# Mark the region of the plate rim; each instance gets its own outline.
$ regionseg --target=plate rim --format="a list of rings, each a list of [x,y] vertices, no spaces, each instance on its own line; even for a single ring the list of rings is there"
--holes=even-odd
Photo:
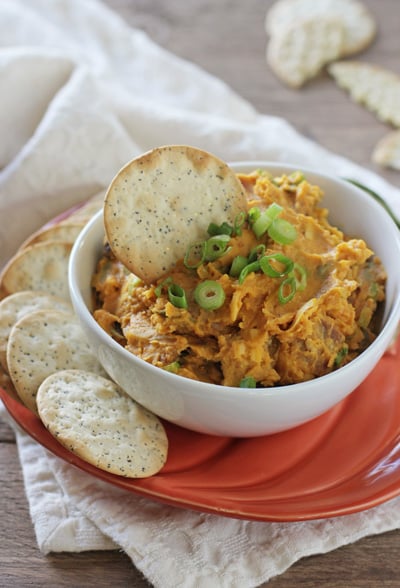
[[[375,492],[372,483],[370,495],[366,498],[362,498],[347,505],[339,504],[330,507],[300,508],[297,512],[280,510],[277,513],[263,509],[260,504],[259,513],[241,508],[230,507],[217,500],[212,505],[210,502],[173,496],[171,492],[162,492],[146,486],[146,480],[159,476],[162,472],[150,478],[139,479],[127,478],[101,470],[95,466],[86,462],[63,446],[53,437],[40,420],[38,416],[33,413],[18,400],[13,398],[6,390],[0,387],[0,397],[11,418],[35,441],[54,455],[70,465],[74,466],[97,479],[134,494],[172,506],[227,517],[265,522],[296,522],[348,515],[367,510],[397,497],[400,493],[400,467],[398,471],[398,478],[395,483],[391,482],[386,489]],[[346,399],[340,403],[341,413],[337,419],[341,419],[346,411],[349,400]],[[307,493],[307,497],[318,496],[318,490]],[[248,442],[247,438],[235,439],[235,443]],[[185,430],[186,434],[204,435]],[[170,426],[179,429],[176,425],[166,424]],[[296,428],[306,427],[307,424]],[[397,359],[400,353],[396,352]],[[285,433],[290,435],[291,431]]]

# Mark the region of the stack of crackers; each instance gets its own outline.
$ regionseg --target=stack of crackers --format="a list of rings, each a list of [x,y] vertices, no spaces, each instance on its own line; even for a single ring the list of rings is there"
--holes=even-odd
[[[0,274],[0,385],[39,417],[52,435],[65,447],[87,462],[111,473],[132,478],[148,477],[158,472],[167,461],[168,439],[164,426],[158,417],[137,403],[108,377],[91,349],[70,303],[68,277],[68,267],[70,252],[77,236],[90,218],[103,207],[107,240],[116,257],[132,272],[146,282],[153,283],[180,259],[194,239],[204,236],[210,222],[234,222],[239,212],[247,210],[246,193],[239,179],[227,164],[208,152],[185,145],[174,145],[157,148],[134,159],[121,169],[112,181],[106,194],[97,196],[64,219],[44,227],[25,241]],[[150,254],[149,242],[153,245],[154,256]]]
[[[168,439],[163,425],[157,417],[142,407],[110,380],[91,349],[70,303],[68,283],[68,264],[70,251],[77,236],[86,223],[102,206],[104,195],[100,194],[64,219],[46,226],[27,239],[2,271],[0,278],[0,386],[38,416],[49,431],[62,445],[85,461],[110,473],[133,478],[147,477],[156,473],[165,465],[168,448]]]
[[[346,90],[356,102],[365,106],[382,121],[400,129],[400,76],[377,65],[344,59],[359,53],[368,47],[375,38],[377,29],[374,17],[360,0],[278,0],[271,7],[266,16],[266,31],[269,37],[266,54],[268,64],[279,79],[292,88],[299,88],[317,75],[326,67],[329,73],[340,87]],[[373,151],[372,158],[375,163],[400,170],[400,130],[395,130],[383,138]]]

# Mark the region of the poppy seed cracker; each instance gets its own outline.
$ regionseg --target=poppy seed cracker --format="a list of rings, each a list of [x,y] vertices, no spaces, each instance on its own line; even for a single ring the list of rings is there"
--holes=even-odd
[[[8,340],[12,327],[24,316],[34,311],[42,309],[53,309],[71,312],[73,307],[69,302],[61,298],[39,291],[26,290],[12,294],[0,301],[0,364],[6,372],[8,372],[7,361],[7,348]]]
[[[20,247],[20,249],[24,249],[29,246],[46,241],[61,241],[73,244],[85,224],[83,221],[81,222],[68,222],[57,223],[40,229],[34,233],[24,241]]]
[[[34,412],[37,413],[36,400],[37,390],[44,379],[49,375],[55,372],[70,368],[87,370],[105,375],[104,371],[91,349],[76,317],[73,313],[47,309],[35,311],[22,317],[13,327],[9,336],[7,348],[7,362],[9,374],[17,392],[23,403]]]
[[[39,416],[52,435],[66,448],[94,466],[113,474],[131,478],[144,478],[155,474],[162,468],[166,461],[168,449],[168,440],[164,427],[158,418],[133,400],[112,381],[92,373],[81,370],[65,370],[49,376],[40,386],[37,396]]]
[[[27,247],[16,253],[4,268],[0,276],[0,299],[18,291],[27,290],[43,291],[69,300],[68,275],[68,265],[70,252],[72,247],[71,243],[51,241],[45,241]]]
[[[153,282],[169,270],[179,259],[183,258],[189,245],[198,239],[203,239],[211,222],[219,224],[225,221],[233,224],[238,214],[248,209],[244,189],[236,175],[227,164],[209,153],[189,146],[173,145],[155,149],[133,160],[123,167],[110,184],[104,203],[104,220],[107,239],[114,254],[130,271],[148,283]]]

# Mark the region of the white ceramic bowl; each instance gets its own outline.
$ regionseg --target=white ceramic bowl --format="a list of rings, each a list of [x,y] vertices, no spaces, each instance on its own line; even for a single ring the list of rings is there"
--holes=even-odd
[[[133,398],[161,417],[186,428],[205,433],[238,437],[259,436],[293,428],[322,414],[351,393],[369,374],[382,356],[395,334],[400,317],[400,238],[398,229],[382,206],[366,193],[348,182],[299,167],[266,162],[255,161],[231,164],[236,171],[247,172],[260,168],[270,170],[275,176],[301,168],[309,181],[320,186],[325,192],[323,203],[330,211],[330,221],[349,235],[363,238],[381,258],[388,274],[386,303],[382,330],[375,341],[355,360],[330,374],[299,384],[259,389],[246,389],[213,385],[188,379],[153,366],[136,357],[116,343],[97,323],[91,315],[91,293],[90,280],[102,251],[104,233],[102,212],[98,213],[82,232],[73,248],[70,259],[69,279],[72,302],[85,332],[99,359],[110,376]]]

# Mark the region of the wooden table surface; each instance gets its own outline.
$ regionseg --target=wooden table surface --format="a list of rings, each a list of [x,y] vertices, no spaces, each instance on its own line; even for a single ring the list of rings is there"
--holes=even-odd
[[[266,37],[264,31],[264,16],[273,0],[106,0],[107,4],[122,15],[133,26],[145,30],[153,40],[172,52],[195,63],[222,79],[263,113],[285,117],[299,131],[329,149],[380,173],[400,188],[400,172],[378,169],[371,161],[371,153],[376,143],[390,129],[361,107],[355,104],[324,74],[300,90],[294,91],[283,86],[267,67],[265,60]],[[0,587],[120,587],[144,588],[149,585],[124,554],[117,552],[93,552],[78,554],[55,554],[44,556],[38,551],[30,519],[16,447],[11,429],[0,420]],[[309,557],[293,565],[287,572],[267,583],[269,588],[313,588],[321,586],[328,588],[356,588],[400,587],[400,535],[396,531],[367,538],[327,554]],[[379,32],[374,44],[359,57],[380,64],[400,73],[400,5],[398,0],[365,0],[377,20]]]

